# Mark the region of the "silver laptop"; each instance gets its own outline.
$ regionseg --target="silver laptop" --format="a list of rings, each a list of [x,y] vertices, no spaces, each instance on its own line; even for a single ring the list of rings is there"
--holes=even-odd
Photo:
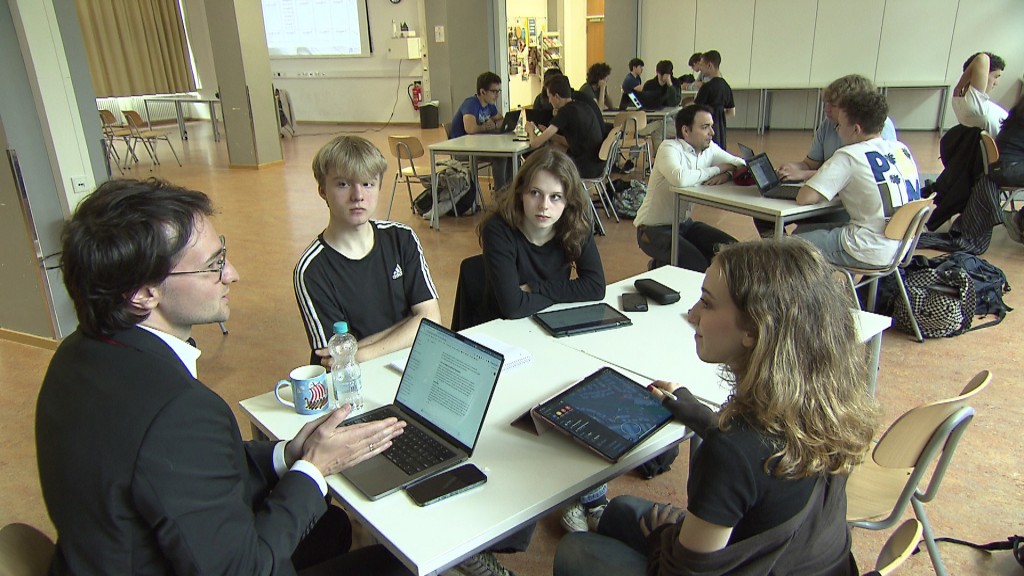
[[[394,439],[392,446],[382,454],[340,473],[370,500],[378,499],[467,459],[472,455],[504,361],[502,354],[428,320],[422,320],[408,358],[394,403],[346,420],[342,425],[376,420],[394,416],[407,422],[404,433]]]
[[[753,176],[756,185],[761,195],[767,198],[795,200],[800,188],[800,184],[788,184],[780,182],[777,174],[766,154],[760,153],[747,160],[747,167]]]

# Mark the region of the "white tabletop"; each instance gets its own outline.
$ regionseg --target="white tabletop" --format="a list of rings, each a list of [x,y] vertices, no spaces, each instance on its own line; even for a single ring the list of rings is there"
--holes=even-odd
[[[478,155],[493,154],[511,154],[522,153],[529,149],[529,143],[524,141],[516,141],[512,133],[505,134],[470,134],[429,145],[428,149],[432,152],[438,152],[469,155],[474,154]]]
[[[696,397],[715,405],[724,404],[732,390],[729,383],[722,378],[721,365],[704,363],[697,357],[693,328],[686,320],[687,313],[700,297],[704,274],[670,266],[665,266],[607,286],[605,302],[615,308],[621,310],[620,296],[627,292],[636,292],[633,283],[637,278],[651,278],[679,292],[681,300],[669,305],[660,305],[650,300],[648,312],[622,312],[633,321],[632,326],[556,339],[559,343],[594,356],[622,369],[631,371],[650,380],[667,380],[687,387]],[[890,326],[891,318],[854,309],[858,336],[862,342],[868,342]],[[572,307],[580,304],[561,304],[558,308]]]
[[[344,508],[364,525],[417,575],[440,571],[483,549],[527,523],[554,510],[587,489],[629,471],[685,437],[685,427],[673,421],[615,464],[610,464],[555,431],[537,436],[512,427],[510,423],[523,412],[607,364],[591,356],[557,344],[553,338],[520,329],[532,320],[498,321],[470,329],[468,333],[482,332],[513,345],[524,347],[534,356],[531,364],[502,373],[471,462],[482,468],[489,478],[485,486],[427,507],[417,507],[402,490],[372,503],[338,475],[327,478],[331,493],[343,501]],[[276,401],[272,392],[243,401],[241,406],[258,428],[272,438],[290,438],[310,417],[299,416]],[[364,397],[369,408],[392,402],[400,376],[385,365],[408,351],[401,351],[363,364]],[[639,382],[646,383],[644,378],[626,373]]]
[[[756,214],[773,220],[781,217],[786,220],[794,220],[822,213],[839,211],[843,209],[840,200],[836,198],[829,202],[824,202],[812,205],[797,205],[794,200],[764,198],[755,186],[740,186],[732,183],[714,186],[702,185],[686,187],[671,187],[671,191],[680,195],[683,199],[703,205],[708,205],[731,211],[752,215]]]
[[[331,493],[415,574],[427,574],[443,570],[508,535],[525,524],[552,511],[589,488],[631,470],[686,436],[685,426],[672,422],[614,464],[610,464],[554,431],[537,437],[509,425],[524,412],[603,366],[610,365],[644,385],[657,378],[685,385],[699,398],[721,405],[730,393],[717,365],[703,363],[696,355],[692,328],[685,319],[686,312],[699,297],[703,274],[667,266],[609,285],[605,301],[619,309],[619,295],[631,290],[635,278],[650,277],[682,293],[680,301],[664,307],[651,302],[649,312],[629,313],[633,326],[564,338],[552,338],[533,319],[497,320],[466,330],[468,334],[486,334],[507,344],[527,349],[534,359],[527,365],[502,373],[476,449],[471,461],[487,473],[488,481],[483,487],[423,508],[416,506],[402,490],[372,503],[338,475],[327,478]],[[316,416],[300,416],[278,402],[271,391],[240,403],[252,422],[270,438],[291,438],[303,424]],[[365,400],[368,409],[392,402],[400,375],[386,365],[408,354],[406,349],[362,364]],[[889,318],[861,312],[856,315],[862,340],[878,334],[889,325]]]

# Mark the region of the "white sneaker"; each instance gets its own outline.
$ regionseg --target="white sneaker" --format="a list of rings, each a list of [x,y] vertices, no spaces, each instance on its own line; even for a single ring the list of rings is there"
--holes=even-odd
[[[600,519],[605,509],[605,505],[594,507],[586,510],[580,502],[576,502],[564,509],[561,519],[562,526],[569,532],[581,532],[596,531]]]
[[[561,523],[565,530],[569,532],[585,532],[589,531],[587,520],[586,513],[582,505],[577,501],[564,509],[561,518]]]

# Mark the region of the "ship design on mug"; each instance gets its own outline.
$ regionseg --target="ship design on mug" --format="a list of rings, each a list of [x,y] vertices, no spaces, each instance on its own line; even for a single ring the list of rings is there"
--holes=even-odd
[[[305,402],[307,410],[313,411],[322,409],[326,405],[329,400],[327,390],[323,382],[317,382],[310,387],[308,396]]]

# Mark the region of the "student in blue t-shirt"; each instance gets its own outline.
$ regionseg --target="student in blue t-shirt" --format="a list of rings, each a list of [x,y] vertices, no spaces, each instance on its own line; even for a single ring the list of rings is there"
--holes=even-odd
[[[501,93],[501,78],[496,74],[489,71],[478,76],[476,86],[476,94],[465,99],[456,111],[451,123],[450,137],[455,138],[471,134],[494,132],[501,128],[503,117],[496,106]],[[500,191],[511,178],[511,160],[507,158],[481,158],[491,162],[495,189]]]
[[[639,58],[634,58],[629,61],[629,71],[622,83],[622,94],[619,108],[624,109],[628,106],[630,102],[627,95],[631,92],[638,92],[642,91],[642,82],[641,77],[644,66],[643,60]]]

